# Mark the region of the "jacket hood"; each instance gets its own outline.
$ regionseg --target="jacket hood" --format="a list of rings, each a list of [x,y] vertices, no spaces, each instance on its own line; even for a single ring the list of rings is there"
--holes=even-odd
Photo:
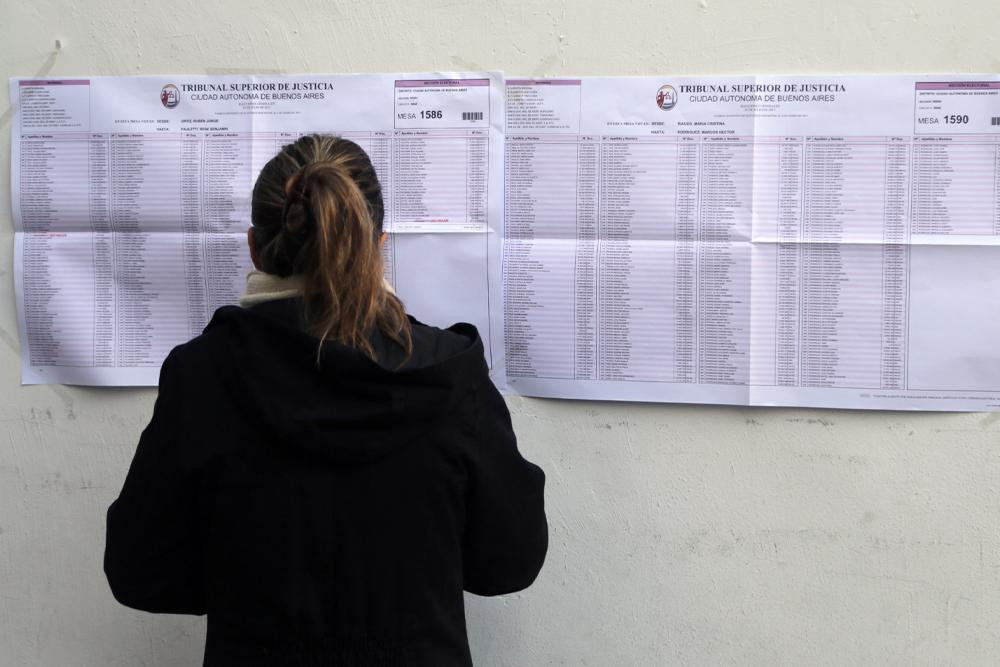
[[[378,363],[357,350],[329,340],[323,343],[317,364],[318,340],[304,331],[300,298],[290,298],[261,303],[248,308],[229,306],[218,309],[205,331],[204,338],[219,340],[212,357],[248,421],[267,431],[276,445],[299,448],[330,461],[346,464],[367,462],[387,455],[433,429],[436,423],[453,413],[459,401],[481,381],[489,381],[482,342],[474,325],[461,323],[444,330],[428,327],[411,318],[414,348],[412,357],[401,367],[402,351],[377,331],[372,340]]]

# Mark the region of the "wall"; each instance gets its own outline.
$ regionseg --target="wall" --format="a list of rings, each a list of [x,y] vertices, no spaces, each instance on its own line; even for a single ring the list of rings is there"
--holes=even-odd
[[[552,543],[549,560],[537,584],[525,593],[500,599],[468,598],[469,629],[477,665],[774,665],[995,664],[1000,651],[1000,497],[1000,415],[876,413],[567,402],[513,398],[510,402],[524,452],[547,470]],[[423,2],[122,0],[0,3],[0,76],[124,75],[166,73],[327,72],[498,68],[512,74],[968,72],[1000,71],[1000,5],[993,0],[832,2],[686,0],[682,2]],[[204,619],[140,614],[116,605],[100,572],[105,508],[116,495],[155,397],[153,391],[21,386],[13,297],[8,165],[10,112],[5,85],[0,98],[0,278],[0,423],[0,661],[2,665],[179,666],[199,663]]]

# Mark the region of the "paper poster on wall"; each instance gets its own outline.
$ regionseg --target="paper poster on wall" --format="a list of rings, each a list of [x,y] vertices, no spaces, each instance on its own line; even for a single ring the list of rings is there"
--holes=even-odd
[[[1000,410],[1000,77],[926,76],[623,77],[507,80],[505,254],[507,374],[511,391],[528,395],[588,399],[896,409]]]
[[[15,228],[15,279],[23,357],[22,382],[106,385],[156,385],[160,363],[172,347],[200,333],[217,307],[238,301],[250,263],[246,245],[251,188],[262,166],[284,145],[309,132],[333,133],[357,142],[371,157],[383,187],[389,241],[384,250],[387,276],[414,316],[439,327],[470,320],[480,331],[496,382],[503,384],[502,309],[490,307],[501,301],[500,268],[502,209],[503,84],[499,73],[356,75],[107,77],[48,80],[12,79],[12,185]]]

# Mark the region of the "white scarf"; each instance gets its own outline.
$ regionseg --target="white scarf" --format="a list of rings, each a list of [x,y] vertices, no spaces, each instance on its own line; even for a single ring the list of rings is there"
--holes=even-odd
[[[245,292],[239,299],[238,304],[244,308],[268,301],[299,296],[302,294],[302,278],[299,274],[283,277],[253,269],[247,275]],[[387,280],[383,279],[383,285],[388,292],[395,294],[394,289]]]

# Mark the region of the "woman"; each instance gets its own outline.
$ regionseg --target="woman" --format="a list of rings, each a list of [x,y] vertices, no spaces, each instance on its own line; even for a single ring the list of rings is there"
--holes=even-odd
[[[539,572],[547,546],[542,470],[520,457],[506,406],[490,379],[476,328],[462,323],[443,331],[412,320],[382,278],[383,203],[378,179],[367,155],[356,144],[340,138],[312,135],[287,146],[264,167],[253,190],[249,245],[254,266],[241,307],[219,308],[203,334],[171,351],[162,366],[158,398],[121,493],[108,512],[105,570],[115,597],[125,605],[146,611],[208,615],[205,665],[470,665],[462,591],[494,596],[527,588]]]

